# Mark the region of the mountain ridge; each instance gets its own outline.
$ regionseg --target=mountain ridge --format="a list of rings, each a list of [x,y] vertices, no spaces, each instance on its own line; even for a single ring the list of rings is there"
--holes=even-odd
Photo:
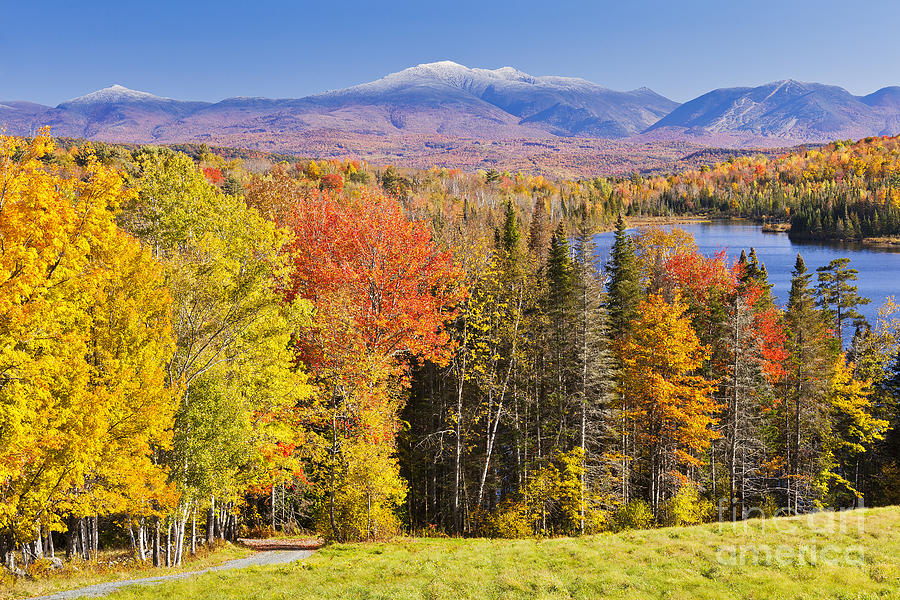
[[[280,151],[325,157],[350,155],[401,162],[432,160],[452,166],[455,149],[465,145],[470,156],[481,152],[483,165],[505,165],[507,152],[521,152],[539,140],[547,153],[564,153],[578,147],[579,160],[593,148],[606,153],[609,140],[638,146],[654,143],[684,144],[688,147],[719,147],[742,148],[773,147],[900,133],[900,86],[889,86],[859,97],[838,86],[787,79],[754,86],[717,88],[680,105],[645,86],[626,91],[613,90],[581,78],[551,75],[534,76],[509,65],[495,69],[472,68],[450,61],[418,64],[373,81],[298,98],[233,97],[214,102],[187,101],[164,97],[115,84],[50,107],[24,101],[0,101],[0,128],[11,134],[28,135],[47,124],[54,135],[114,142],[149,143],[205,143],[267,151]]]

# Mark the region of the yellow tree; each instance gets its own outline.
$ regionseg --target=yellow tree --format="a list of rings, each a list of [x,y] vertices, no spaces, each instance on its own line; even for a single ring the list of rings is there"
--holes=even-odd
[[[165,273],[163,268],[138,241],[122,232],[117,232],[113,246],[95,251],[94,261],[105,268],[107,274],[103,289],[91,309],[92,322],[88,342],[89,348],[88,361],[92,368],[90,386],[98,399],[97,410],[103,411],[100,451],[96,464],[86,473],[85,481],[72,499],[71,515],[93,517],[92,532],[96,530],[97,515],[123,513],[138,518],[154,514],[154,507],[164,507],[172,502],[173,494],[167,483],[167,471],[152,457],[157,450],[167,448],[171,440],[171,427],[176,406],[174,389],[167,386],[166,369],[174,348],[170,321],[171,299],[164,285]],[[92,552],[96,553],[97,535],[91,539]]]
[[[186,521],[207,500],[207,538],[236,534],[235,507],[249,487],[272,485],[290,476],[297,465],[292,451],[303,435],[291,408],[311,393],[303,373],[295,366],[290,341],[291,330],[309,316],[306,301],[284,304],[274,282],[285,266],[279,250],[287,234],[263,218],[240,197],[224,194],[207,180],[188,156],[167,150],[145,148],[135,157],[138,193],[122,219],[166,265],[166,276],[173,300],[175,350],[167,368],[168,385],[180,390],[174,426],[172,449],[164,455],[172,478],[182,493],[176,510],[169,520],[167,534],[174,537],[174,563],[179,562]]]
[[[113,452],[120,467],[132,471],[147,463],[148,444],[167,426],[166,397],[160,377],[168,346],[168,314],[162,282],[149,257],[117,229],[113,213],[127,195],[120,174],[97,163],[88,147],[80,157],[81,169],[73,174],[56,173],[40,160],[54,150],[48,137],[42,135],[32,141],[0,137],[0,438],[0,554],[22,543],[31,544],[31,553],[40,555],[41,530],[66,528],[61,518],[67,513],[84,511],[78,504],[87,481]],[[131,407],[143,411],[144,392],[150,405],[161,407],[161,412],[126,425],[116,421]],[[131,285],[154,306],[130,306],[121,300]],[[111,449],[111,439],[122,436]]]
[[[719,407],[712,397],[715,382],[695,374],[708,356],[708,351],[700,342],[685,314],[687,307],[677,296],[671,305],[660,296],[651,294],[639,307],[631,332],[616,348],[623,369],[622,392],[631,408],[629,416],[649,474],[648,495],[655,513],[661,501],[671,496],[678,483],[691,475],[691,469],[700,465],[699,455],[718,434],[712,429],[716,422],[714,415]]]
[[[826,486],[832,494],[832,500],[852,501],[860,497],[859,466],[864,454],[871,449],[875,442],[882,440],[889,428],[889,422],[876,416],[876,407],[872,397],[873,389],[870,381],[854,378],[854,363],[847,363],[846,356],[841,355],[835,366],[828,397],[831,410],[831,430],[825,448],[825,459],[828,466],[821,477],[821,485]]]

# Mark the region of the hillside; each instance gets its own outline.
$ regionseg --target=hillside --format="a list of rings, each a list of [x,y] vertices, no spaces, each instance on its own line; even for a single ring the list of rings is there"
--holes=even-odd
[[[54,125],[54,134],[129,142],[178,141],[266,133],[283,142],[283,136],[338,131],[348,134],[373,135],[417,134],[444,135],[475,139],[517,139],[578,136],[616,139],[639,133],[679,105],[646,88],[625,92],[614,91],[576,77],[535,77],[508,66],[493,70],[466,67],[447,60],[415,66],[386,76],[377,81],[297,99],[231,98],[214,103],[176,101],[116,85],[64,102],[54,108],[36,106],[33,110],[20,109],[10,102],[1,117],[15,134],[40,123]]]
[[[50,107],[22,101],[0,101],[0,125],[10,134],[29,135],[48,124],[54,135],[115,142],[146,143],[201,143],[327,158],[354,158],[420,168],[433,166],[532,170],[557,176],[590,176],[659,169],[662,164],[707,148],[770,148],[900,132],[900,87],[886,87],[866,96],[854,96],[841,87],[788,80],[757,86],[714,90],[681,105],[645,87],[618,92],[580,78],[531,75],[510,66],[494,69],[471,68],[449,61],[416,65],[371,82],[294,99],[236,97],[210,103],[176,100],[114,85]]]
[[[840,514],[824,513],[808,517],[753,521],[733,527],[730,523],[627,532],[611,535],[540,540],[406,539],[389,543],[334,545],[320,551],[303,563],[204,576],[160,586],[130,589],[113,595],[112,599],[177,598],[389,598],[393,599],[584,598],[633,599],[662,598],[719,599],[746,598],[815,598],[821,600],[843,598],[896,598],[900,583],[900,569],[895,558],[900,550],[900,511],[895,507]]]
[[[686,134],[701,138],[722,135],[730,136],[745,143],[770,139],[792,142],[823,142],[836,139],[857,138],[873,135],[894,135],[900,132],[900,114],[898,110],[898,88],[884,88],[867,96],[854,96],[844,89],[836,86],[785,80],[754,87],[727,88],[714,90],[680,106],[648,128],[647,133]]]

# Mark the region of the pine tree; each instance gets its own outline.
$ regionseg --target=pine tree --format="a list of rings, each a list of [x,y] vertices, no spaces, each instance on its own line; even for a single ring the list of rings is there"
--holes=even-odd
[[[627,331],[629,324],[636,315],[637,307],[641,300],[640,272],[632,241],[626,230],[624,220],[620,213],[616,225],[615,239],[611,250],[608,271],[609,280],[607,301],[610,325],[610,333],[613,338],[619,338]]]
[[[808,272],[802,258],[799,254],[795,266],[785,319],[788,331],[791,355],[788,374],[784,381],[786,399],[781,411],[785,457],[786,491],[788,506],[798,513],[806,502],[813,499],[813,483],[816,476],[824,470],[822,449],[822,424],[827,422],[825,399],[830,381],[836,350],[825,332],[821,312],[816,309],[813,292],[810,288],[812,273]]]
[[[869,304],[872,300],[859,295],[857,287],[851,283],[858,279],[858,270],[848,268],[849,258],[844,257],[832,260],[829,264],[817,269],[818,278],[817,295],[818,305],[826,311],[835,330],[837,338],[843,346],[844,322],[850,320],[854,325],[861,326],[864,322],[864,317],[855,309],[859,306]]]
[[[613,378],[612,356],[608,344],[608,320],[603,304],[603,285],[593,232],[585,207],[574,241],[574,263],[577,312],[577,355],[579,370],[578,390],[580,419],[579,445],[583,450],[582,456],[580,514],[580,532],[585,533],[585,516],[590,494],[613,491],[608,489],[600,490],[602,484],[610,485],[610,464],[604,460],[608,447],[615,447],[616,442],[610,407]]]

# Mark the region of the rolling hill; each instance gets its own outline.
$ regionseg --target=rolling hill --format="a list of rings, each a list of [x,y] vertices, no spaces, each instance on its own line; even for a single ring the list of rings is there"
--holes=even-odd
[[[26,135],[47,124],[55,135],[115,142],[156,143],[192,142],[322,157],[350,156],[381,163],[396,163],[416,167],[439,166],[523,168],[557,174],[615,173],[627,168],[652,168],[706,148],[768,148],[900,132],[900,87],[886,87],[866,96],[855,96],[840,87],[787,80],[754,87],[716,89],[681,105],[646,88],[618,92],[579,78],[530,75],[512,67],[493,69],[470,68],[448,61],[418,65],[363,84],[295,99],[236,97],[213,103],[183,101],[132,90],[116,85],[50,107],[23,101],[0,101],[0,125],[7,133]]]

